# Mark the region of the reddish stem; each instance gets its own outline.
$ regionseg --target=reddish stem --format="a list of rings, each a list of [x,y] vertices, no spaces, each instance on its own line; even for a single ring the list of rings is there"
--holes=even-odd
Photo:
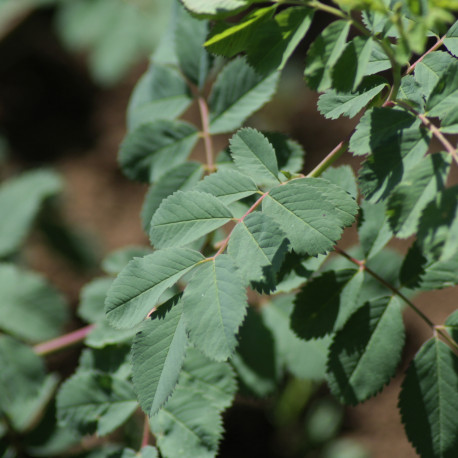
[[[83,341],[89,333],[96,326],[93,324],[87,326],[72,332],[51,340],[38,344],[33,347],[35,353],[39,355],[43,356],[68,347],[75,344]]]
[[[143,431],[141,446],[141,449],[149,444],[150,437],[150,434],[149,417],[145,414],[144,424]]]
[[[408,68],[405,73],[405,75],[412,73],[418,63],[419,63],[430,53],[434,51],[440,47],[443,43],[443,42],[446,37],[445,34],[444,36],[437,40],[437,42],[427,51],[416,61],[411,65]]]

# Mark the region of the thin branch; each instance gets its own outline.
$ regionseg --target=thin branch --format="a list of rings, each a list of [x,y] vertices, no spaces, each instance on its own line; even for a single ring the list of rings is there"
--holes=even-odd
[[[343,250],[337,247],[334,247],[335,251],[366,272],[397,296],[403,300],[434,332],[442,336],[447,343],[456,351],[458,351],[458,344],[447,333],[443,331],[442,327],[436,325],[411,301],[399,290],[381,277],[366,265],[364,261],[360,261],[353,257]]]
[[[33,347],[34,352],[39,355],[43,356],[68,347],[75,344],[82,342],[95,326],[96,325],[92,324],[72,332],[51,340],[38,344]]]
[[[207,168],[210,173],[215,171],[213,156],[213,148],[212,139],[211,135],[209,131],[209,112],[207,103],[204,97],[200,95],[197,99],[199,107],[201,119],[202,129],[202,136],[204,143],[205,152],[206,156]]]
[[[318,177],[339,158],[347,151],[348,147],[348,141],[342,141],[313,169],[306,177]]]
[[[436,126],[424,115],[420,113],[406,103],[399,101],[395,102],[400,106],[404,108],[409,111],[420,119],[425,127],[433,134],[442,145],[447,152],[452,156],[458,166],[458,156],[457,149],[453,146]]]
[[[149,419],[148,415],[145,414],[143,432],[141,445],[141,449],[149,444],[150,436],[150,430]]]
[[[418,64],[430,53],[436,50],[440,47],[442,46],[443,42],[446,37],[446,35],[444,35],[444,36],[437,40],[437,42],[428,50],[416,61],[406,69],[405,75],[412,73],[416,66]]]

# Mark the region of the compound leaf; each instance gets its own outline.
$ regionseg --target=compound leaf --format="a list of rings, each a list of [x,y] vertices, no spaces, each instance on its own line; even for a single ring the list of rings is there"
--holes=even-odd
[[[182,313],[182,305],[179,298],[175,297],[166,303],[161,305],[152,315],[150,319],[143,323],[140,331],[135,337],[132,348],[133,382],[141,407],[148,416],[155,415],[165,403],[175,388],[184,358],[187,344],[187,336]]]
[[[313,178],[304,178],[291,181],[284,185],[273,188],[262,202],[264,212],[275,219],[290,241],[293,249],[298,253],[303,254],[315,255],[329,251],[340,237],[343,227],[352,222],[357,211],[357,206],[353,198],[340,188],[323,179]]]
[[[324,29],[320,35],[315,40],[310,47],[307,54],[305,64],[305,75],[306,81],[310,88],[317,91],[324,91],[332,86],[332,69],[344,50],[347,37],[350,27],[350,22],[343,20],[337,20]]]
[[[456,57],[458,57],[458,21],[456,21],[448,31],[444,40],[444,44],[447,49]]]
[[[150,229],[150,225],[152,217],[157,210],[164,199],[176,191],[180,190],[185,191],[190,189],[201,179],[203,172],[202,164],[196,162],[188,161],[173,167],[154,184],[150,188],[146,194],[141,213],[142,224],[145,231],[149,233]]]
[[[153,245],[159,248],[174,246],[182,246],[192,242],[229,222],[233,217],[231,211],[216,197],[210,194],[196,191],[177,191],[163,201],[151,220],[150,240]]]
[[[37,170],[35,171],[27,172],[16,178],[4,182],[0,187],[0,214],[3,215],[0,221],[0,257],[5,257],[11,255],[19,249],[31,228],[34,220],[40,209],[43,202],[48,198],[60,192],[62,188],[62,183],[60,177],[54,172],[47,170]]]
[[[130,382],[104,373],[83,371],[74,375],[62,385],[57,396],[57,414],[59,421],[69,424],[77,429],[80,433],[84,434],[97,432],[99,436],[108,434],[125,422],[138,407],[135,393]]]
[[[293,311],[291,315],[291,327],[298,336],[306,340],[322,337],[342,327],[354,310],[358,295],[362,285],[363,275],[353,268],[339,271],[329,271],[311,279],[295,298]]]
[[[147,71],[140,79],[133,92],[127,110],[127,122],[129,131],[133,130],[142,124],[148,123],[161,119],[174,119],[186,110],[192,101],[192,98],[190,90],[179,70],[171,66],[158,63],[153,63]]]
[[[342,329],[336,333],[329,354],[327,379],[332,393],[343,402],[354,405],[378,393],[394,374],[400,360],[405,336],[399,301],[391,296],[376,299],[360,308],[353,314]]]
[[[447,73],[449,65],[455,61],[452,56],[446,52],[440,51],[436,51],[426,55],[416,66],[414,74],[415,80],[419,83],[421,92],[425,97],[429,97],[429,96],[441,77]]]
[[[205,355],[217,361],[222,361],[231,356],[237,344],[236,334],[245,316],[247,303],[246,294],[242,279],[234,263],[228,255],[220,255],[200,265],[188,283],[183,296],[183,304],[184,316],[190,339]]]
[[[241,126],[247,117],[248,117],[270,100],[274,93],[279,79],[279,72],[275,72],[264,76],[256,73],[254,69],[247,64],[245,58],[237,58],[226,65],[226,66],[219,75],[212,89],[209,100],[210,114],[210,133],[215,134],[229,132],[234,130]]]
[[[115,327],[124,328],[133,327],[141,322],[154,307],[164,291],[172,286],[186,273],[204,259],[200,253],[186,248],[175,248],[171,249],[160,250],[142,258],[136,258],[132,260],[128,264],[114,281],[108,292],[105,304],[105,310],[109,322]]]
[[[62,331],[62,327],[67,317],[67,304],[61,294],[41,276],[33,272],[22,270],[12,264],[0,263],[0,328],[22,339],[34,342],[46,340],[58,336]]]
[[[458,106],[458,63],[456,60],[450,64],[445,74],[441,76],[431,92],[426,105],[427,115],[431,117],[438,117],[442,119],[450,113],[455,112]]]
[[[258,185],[266,185],[279,184],[278,171],[278,166],[274,149],[268,140],[264,135],[252,128],[242,128],[230,140],[230,151],[235,164],[243,173],[247,173]]]
[[[458,383],[458,358],[448,346],[437,338],[432,338],[424,344],[411,363],[407,371],[401,390],[399,401],[400,412],[407,436],[421,456],[432,457],[451,458],[455,456],[458,448],[458,420],[456,414],[458,407],[458,400],[456,394]]]
[[[256,212],[249,215],[235,227],[231,235],[228,246],[228,253],[233,259],[239,269],[243,279],[249,282],[255,281],[260,282],[264,280],[267,271],[272,275],[279,270],[281,263],[288,248],[288,244],[284,233],[273,219],[259,212]]]
[[[120,166],[129,179],[147,182],[152,182],[157,180],[171,168],[185,161],[198,139],[198,131],[196,127],[186,122],[161,119],[143,124],[127,134],[120,148],[119,155]]]
[[[444,189],[448,172],[450,167],[450,158],[446,153],[442,153],[427,156],[420,161],[416,165],[406,172],[401,183],[395,187],[387,203],[387,207],[390,224],[393,230],[399,238],[405,238],[410,236],[416,232],[421,213],[429,202],[434,199],[435,195],[439,192]]]
[[[206,177],[194,186],[193,190],[199,191],[211,194],[220,199],[223,203],[227,205],[251,195],[258,191],[258,188],[251,178],[235,170],[227,169],[222,169]]]

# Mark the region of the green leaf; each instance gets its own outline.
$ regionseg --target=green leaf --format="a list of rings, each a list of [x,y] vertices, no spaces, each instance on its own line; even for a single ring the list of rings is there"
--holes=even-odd
[[[214,0],[210,3],[205,0],[182,0],[182,2],[187,9],[196,14],[204,16],[223,16],[229,14],[234,14],[246,8],[257,0]]]
[[[375,108],[366,112],[357,127],[355,132],[350,141],[350,150],[356,155],[373,154],[367,158],[359,172],[359,181],[362,192],[368,200],[375,202],[386,199],[390,194],[395,186],[402,181],[404,173],[418,163],[428,150],[430,135],[421,125],[419,120],[407,112],[388,108]]]
[[[330,89],[320,96],[318,103],[318,109],[326,118],[335,119],[343,115],[351,118],[355,116],[378,94],[383,90],[387,83],[382,77],[374,76],[367,79],[353,92],[338,93],[335,89]]]
[[[122,170],[129,179],[147,182],[152,182],[157,180],[163,175],[168,172],[170,168],[184,162],[198,140],[198,132],[196,127],[183,121],[175,121],[163,119],[141,125],[126,136],[120,148],[119,155],[119,160]]]
[[[231,363],[235,367],[238,377],[241,381],[241,394],[243,395],[246,390],[250,396],[254,394],[259,397],[263,397],[271,393],[275,390],[278,380],[282,373],[281,362],[276,354],[274,341],[272,332],[267,328],[262,317],[259,312],[252,307],[248,307],[247,314],[239,334],[239,344],[236,352],[231,359]]]
[[[388,57],[379,43],[375,41],[372,50],[370,58],[369,56],[369,61],[366,68],[366,75],[371,75],[391,68],[391,63]]]
[[[392,297],[382,297],[364,305],[353,314],[342,329],[336,333],[330,349],[328,364],[328,382],[332,393],[343,402],[353,405],[362,402],[378,393],[394,374],[401,357],[405,336],[399,301]]]
[[[143,257],[149,254],[151,254],[152,250],[150,247],[131,245],[122,248],[111,252],[103,259],[102,264],[102,268],[107,274],[118,275],[122,270],[128,263],[131,260],[135,257]]]
[[[302,7],[290,7],[280,12],[273,18],[268,21],[263,21],[256,29],[248,43],[247,56],[248,62],[258,71],[262,73],[269,73],[277,69],[283,69],[290,57],[309,29],[313,18],[314,10]]]
[[[352,223],[357,210],[357,206],[353,198],[340,188],[323,179],[315,178],[304,178],[290,181],[286,184],[272,189],[263,201],[263,211],[277,221],[290,241],[296,253],[314,255],[329,251],[340,237],[343,227]]]
[[[458,216],[458,201],[457,197],[458,185],[444,190],[437,193],[434,200],[429,203],[425,208],[420,218],[417,237],[419,245],[424,253],[434,259],[441,257],[446,259],[454,254],[458,248],[458,241],[455,234]],[[450,252],[445,252],[446,248]]]
[[[228,363],[211,361],[195,348],[189,347],[186,352],[186,355],[180,375],[178,386],[191,390],[208,399],[219,410],[224,410],[232,404],[234,396],[237,390],[237,385],[234,372]]]
[[[408,104],[421,112],[424,112],[425,105],[425,101],[422,92],[422,88],[413,75],[405,75],[401,80],[401,85],[397,97],[397,101],[401,101]]]
[[[288,248],[288,244],[284,233],[273,219],[259,212],[248,215],[244,220],[238,223],[231,234],[228,246],[228,253],[232,258],[239,269],[242,277],[247,283],[254,281],[259,282],[265,280],[265,275],[272,276],[279,270],[282,261]]]
[[[96,323],[95,326],[87,336],[84,342],[87,346],[98,349],[113,345],[117,345],[126,343],[130,344],[136,334],[140,330],[138,325],[132,328],[126,329],[120,329],[114,328],[106,319]]]
[[[246,294],[242,279],[239,274],[235,265],[228,255],[220,255],[201,264],[188,283],[183,296],[183,307],[186,326],[190,339],[205,355],[217,361],[222,361],[231,356],[237,344],[236,334],[245,316],[247,303]]]
[[[332,271],[326,272],[317,277],[312,278],[298,294],[294,302],[295,306],[291,315],[291,327],[298,336],[306,340],[322,337],[342,327],[355,309],[357,302],[357,297],[362,286],[363,274],[357,270],[347,269],[348,270]]]
[[[439,192],[444,189],[451,161],[449,156],[445,153],[441,153],[427,156],[406,172],[401,182],[393,191],[388,201],[387,206],[390,224],[393,230],[399,238],[404,238],[408,237],[416,232],[421,213],[429,202],[434,199],[435,195]]]
[[[165,406],[150,421],[151,429],[156,438],[162,456],[172,458],[187,458],[191,457],[212,458],[216,456],[219,442],[223,432],[222,423],[219,411],[206,397],[187,387],[178,386]]]
[[[105,298],[108,290],[113,282],[113,278],[100,277],[102,278],[97,278],[88,283],[81,289],[80,296],[80,303],[78,309],[78,316],[87,322],[92,323],[102,320],[105,316],[104,309]]]
[[[155,415],[164,404],[172,393],[178,380],[187,345],[187,336],[182,313],[183,308],[178,296],[176,296],[169,301],[159,307],[157,311],[152,314],[151,319],[143,323],[140,331],[135,338],[132,348],[133,381],[140,405],[148,416]]]
[[[219,75],[214,85],[209,99],[210,115],[210,133],[214,134],[230,132],[240,127],[247,118],[269,101],[275,92],[279,77],[279,72],[275,72],[269,75],[264,76],[256,73],[254,69],[247,64],[245,59],[238,58],[228,63]]]
[[[82,434],[91,434],[96,432],[100,437],[113,431],[127,420],[137,408],[136,395],[128,381],[111,376],[107,374],[84,371],[76,374],[66,381],[61,387],[57,396],[57,416],[59,421],[73,426]]]
[[[452,287],[458,284],[458,258],[455,256],[447,260],[435,259],[430,255],[426,256],[422,251],[418,243],[414,243],[409,250],[405,258],[401,269],[400,276],[401,283],[409,288],[424,291],[446,288],[447,287]]]
[[[432,457],[451,458],[455,456],[458,448],[458,423],[456,413],[458,406],[458,399],[456,395],[456,387],[458,386],[457,357],[449,347],[437,338],[433,338],[425,343],[415,357],[408,369],[401,390],[399,401],[400,412],[407,436],[421,456]]]
[[[249,175],[255,181],[257,185],[272,185],[281,183],[278,177],[278,166],[274,149],[268,140],[264,135],[252,128],[242,128],[230,140],[230,151],[235,164],[240,171]]]
[[[46,340],[58,336],[62,331],[63,324],[67,318],[67,304],[61,294],[43,278],[38,274],[20,269],[11,264],[0,263],[0,329],[12,334],[22,339],[34,342]]]
[[[205,177],[205,178],[194,186],[193,190],[208,193],[213,195],[227,205],[256,193],[258,189],[256,185],[251,178],[235,170],[227,169],[222,169]]]
[[[210,67],[211,60],[203,45],[206,39],[208,32],[208,22],[194,18],[180,6],[177,10],[175,34],[175,47],[180,69],[185,76],[189,80],[200,88],[204,86]]]
[[[188,161],[172,168],[165,174],[154,184],[150,188],[146,194],[141,213],[142,224],[145,231],[149,234],[151,220],[154,214],[157,210],[164,199],[176,191],[180,190],[185,191],[191,189],[201,178],[203,174],[203,168],[201,163]]]
[[[444,40],[444,44],[447,49],[456,57],[458,57],[458,21],[456,21],[448,31]]]
[[[108,292],[105,304],[105,311],[109,321],[114,327],[125,328],[132,327],[140,323],[155,306],[164,291],[174,285],[181,277],[205,258],[199,253],[190,249],[180,248],[175,248],[164,250],[160,250],[142,258],[133,258],[114,281]]]
[[[295,376],[299,378],[322,381],[325,377],[326,362],[330,338],[316,339],[312,341],[305,341],[297,337],[290,327],[290,317],[293,307],[294,295],[282,295],[267,303],[261,307],[261,313],[266,325],[271,331],[274,336],[277,357],[284,366]]]
[[[358,194],[356,179],[354,173],[352,169],[349,165],[343,165],[338,167],[330,167],[325,170],[321,175],[321,177],[342,188],[355,199],[357,198]]]
[[[440,78],[447,74],[450,64],[454,62],[454,58],[447,53],[442,51],[436,51],[426,55],[416,66],[414,74],[415,79],[419,83],[422,94],[426,97],[429,97],[433,89],[437,84]]]
[[[357,36],[348,43],[336,63],[332,71],[333,86],[335,90],[342,92],[352,92],[356,91],[364,76],[372,74],[372,72],[368,73],[368,67],[372,54],[375,43],[372,38]]]
[[[287,135],[275,132],[264,132],[263,134],[274,148],[278,164],[278,168],[283,171],[286,171],[290,173],[296,173],[301,171],[303,167],[305,153],[301,145],[288,137]]]
[[[276,5],[268,7],[256,9],[247,15],[242,19],[236,23],[220,22],[213,27],[205,44],[206,49],[215,54],[224,56],[230,58],[241,52],[246,51],[250,43],[256,36],[259,32],[259,27],[261,23],[271,18],[275,11]]]
[[[0,212],[3,216],[0,221],[0,257],[5,257],[10,255],[18,250],[32,227],[33,222],[39,211],[43,202],[48,198],[60,192],[62,188],[62,183],[60,178],[56,173],[49,170],[37,170],[35,171],[27,172],[16,178],[4,182],[0,187]]]
[[[367,259],[380,252],[393,236],[386,215],[385,203],[381,202],[374,204],[364,200],[361,202],[362,215],[359,221],[358,229],[358,233],[361,246],[363,249],[365,258]]]
[[[337,20],[324,29],[311,45],[307,53],[305,64],[305,76],[308,86],[312,89],[320,92],[324,91],[332,86],[332,69],[344,50],[347,37],[350,27],[350,22],[343,20]]]
[[[441,76],[431,92],[426,104],[427,114],[430,117],[437,117],[442,118],[446,116],[451,112],[455,112],[458,106],[458,63],[456,60],[450,64],[445,74]]]
[[[34,353],[31,348],[8,336],[0,335],[0,342],[0,396],[0,412],[7,417],[13,428],[19,432],[26,430],[34,423],[50,399],[57,385],[57,378],[53,375],[46,376],[44,361]]]
[[[160,119],[174,119],[186,110],[192,102],[192,98],[190,90],[179,70],[171,66],[158,63],[153,63],[147,71],[140,79],[133,92],[127,110],[127,122],[129,131],[132,131],[142,124],[156,121]]]
[[[222,226],[228,222],[233,218],[231,211],[216,197],[210,194],[196,191],[177,191],[163,201],[159,208],[155,213],[151,221],[150,239],[152,244],[159,248],[174,246],[183,246],[197,239]]]
[[[447,319],[445,323],[445,325],[447,328],[453,339],[457,342],[458,342],[458,310],[455,310]]]
[[[125,380],[129,380],[132,374],[131,361],[131,345],[115,345],[100,349],[84,349],[80,356],[78,368],[77,372],[80,373],[83,371],[93,372],[95,371],[109,374],[117,378]]]

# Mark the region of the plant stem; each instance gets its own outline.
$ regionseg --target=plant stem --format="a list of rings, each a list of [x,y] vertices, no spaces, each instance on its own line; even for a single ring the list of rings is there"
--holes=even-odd
[[[313,169],[306,177],[318,177],[339,158],[347,151],[348,147],[348,141],[342,141]]]
[[[408,68],[405,73],[405,75],[412,73],[418,63],[419,63],[430,53],[436,50],[441,46],[442,46],[443,42],[446,37],[446,35],[444,35],[444,36],[437,40],[437,42],[428,50],[416,61],[411,65]]]
[[[214,172],[215,168],[213,160],[213,147],[211,135],[209,131],[209,112],[207,103],[204,97],[200,95],[197,99],[199,107],[201,119],[202,129],[202,136],[204,143],[205,152],[206,156],[207,168],[210,173]]]
[[[47,355],[54,352],[68,347],[75,344],[83,341],[89,333],[96,326],[93,324],[87,326],[54,339],[38,344],[33,347],[35,353],[42,356]]]
[[[381,277],[366,265],[365,261],[361,261],[351,256],[346,252],[338,247],[334,247],[335,251],[366,272],[388,289],[394,294],[401,298],[432,330],[442,336],[452,349],[458,352],[458,344],[443,330],[441,326],[436,326],[422,311],[399,290]]]
[[[400,101],[396,101],[397,104],[402,107],[409,111],[420,119],[425,127],[433,134],[442,145],[446,151],[450,154],[458,166],[458,155],[457,150],[446,138],[442,133],[425,115],[420,113],[406,103]]]
[[[141,445],[141,449],[149,444],[150,436],[150,432],[149,419],[148,415],[145,414],[143,432]]]

